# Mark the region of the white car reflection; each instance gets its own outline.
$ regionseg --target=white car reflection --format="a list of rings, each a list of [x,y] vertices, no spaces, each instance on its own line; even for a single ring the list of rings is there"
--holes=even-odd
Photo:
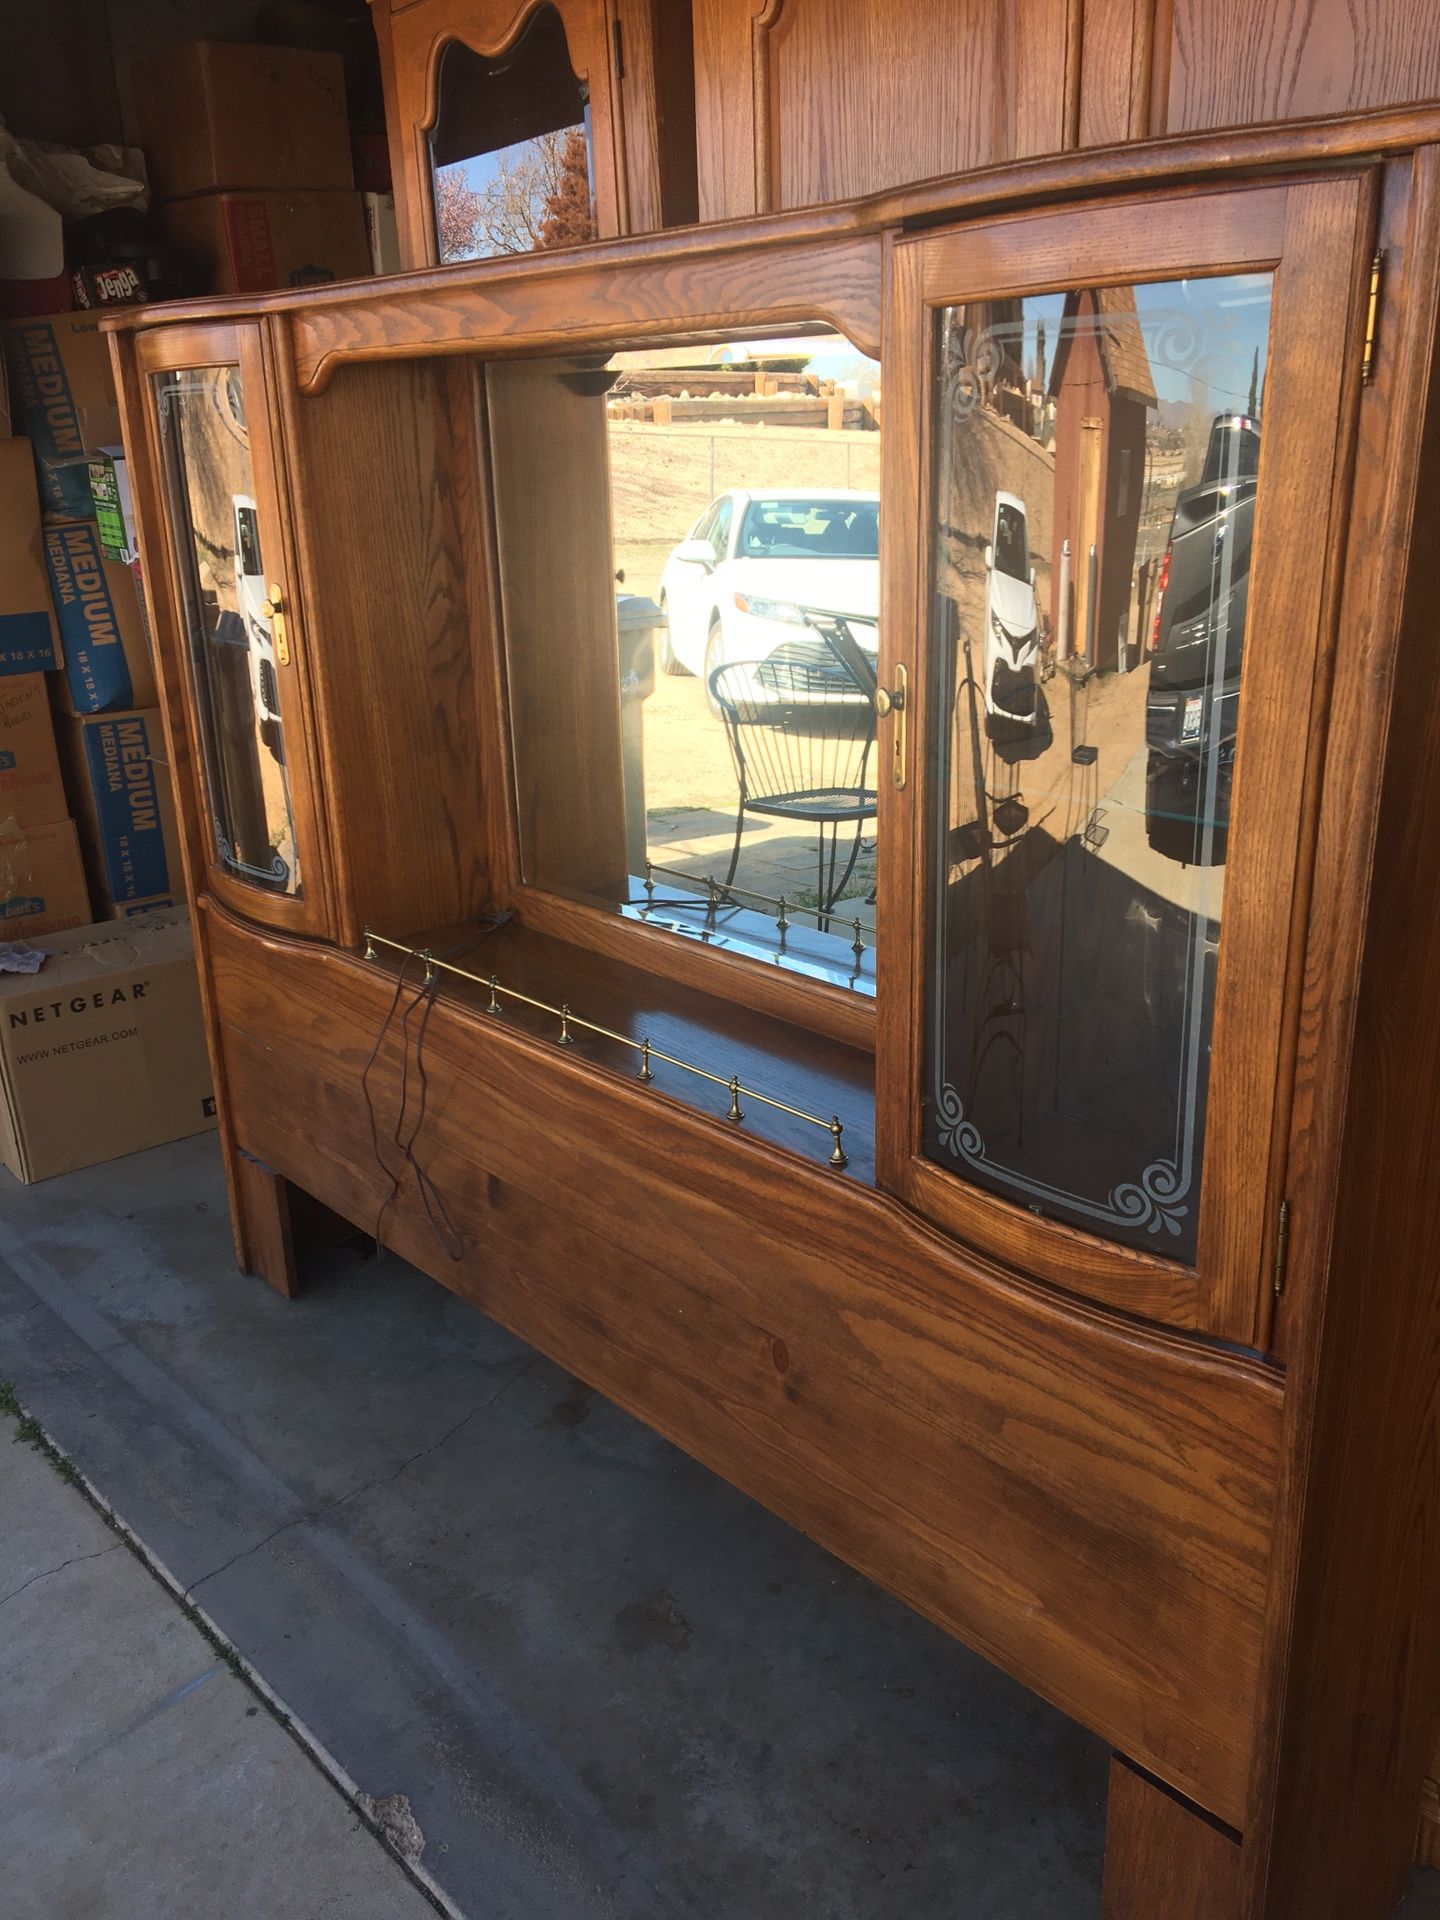
[[[1034,569],[1029,559],[1026,503],[1012,493],[996,491],[992,539],[984,551],[987,572],[984,701],[987,716],[1029,725],[1036,714],[1038,647],[1038,618],[1034,587]]]
[[[664,672],[700,674],[714,710],[709,681],[715,669],[732,661],[764,661],[779,653],[798,660],[825,659],[825,643],[806,632],[805,608],[843,617],[861,646],[873,655],[877,649],[879,494],[850,490],[733,490],[721,494],[698,520],[687,539],[673,549],[662,572],[659,600],[667,622],[660,643],[660,666]]]
[[[235,586],[238,610],[245,624],[252,698],[259,736],[270,752],[278,759],[282,756],[282,730],[273,631],[265,610],[268,598],[260,549],[256,503],[252,497],[232,494]]]

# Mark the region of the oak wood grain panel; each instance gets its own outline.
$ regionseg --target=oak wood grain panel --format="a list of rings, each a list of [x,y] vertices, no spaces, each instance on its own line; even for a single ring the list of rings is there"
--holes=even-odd
[[[290,1212],[288,1183],[267,1166],[243,1150],[236,1155],[234,1168],[237,1205],[243,1222],[244,1270],[261,1278],[285,1298],[293,1298],[298,1291],[295,1252]]]
[[[623,50],[623,70],[619,85],[620,110],[616,122],[617,150],[622,156],[627,195],[626,232],[635,233],[692,222],[698,217],[693,38],[689,5],[677,6],[670,0],[611,0]]]
[[[702,217],[710,219],[832,202],[1033,153],[1057,151],[1066,144],[1073,84],[1072,29],[1079,15],[1071,0],[1038,0],[1019,8],[988,0],[960,0],[938,12],[930,0],[891,0],[881,8],[863,0],[695,0],[697,137]]]
[[[499,355],[599,345],[626,345],[826,322],[843,332],[863,351],[874,353],[879,336],[879,240],[860,239],[800,246],[766,260],[761,274],[750,273],[742,257],[728,254],[648,258],[642,271],[615,270],[578,250],[569,261],[532,257],[507,274],[496,269],[480,292],[459,277],[409,297],[403,292],[356,295],[346,306],[312,305],[295,311],[293,329],[296,370],[302,389],[323,385],[332,364],[347,360],[450,354]]]
[[[502,627],[515,774],[521,869],[526,878],[553,890],[618,901],[628,894],[619,654],[617,641],[606,400],[603,393],[580,391],[570,382],[584,371],[577,363],[524,360],[494,364],[486,374],[490,461],[502,607]]]
[[[733,220],[757,212],[755,93],[753,71],[753,25],[755,17],[768,9],[770,0],[692,0],[699,219],[706,223]]]
[[[1162,0],[1159,23],[1168,78],[1156,133],[1187,133],[1230,126],[1360,112],[1434,100],[1440,93],[1440,36],[1429,0]]]
[[[1348,769],[1323,799],[1318,856],[1351,865],[1366,915],[1357,997],[1328,1006],[1322,1024],[1352,1025],[1353,1060],[1328,1198],[1332,1228],[1312,1224],[1307,1244],[1317,1264],[1290,1332],[1294,1402],[1286,1436],[1285,1527],[1277,1543],[1273,1637],[1267,1660],[1266,1736],[1258,1751],[1254,1814],[1271,1836],[1258,1884],[1266,1920],[1371,1920],[1387,1912],[1403,1887],[1440,1684],[1440,1643],[1434,1631],[1440,1584],[1434,1520],[1440,1505],[1440,1298],[1434,1256],[1440,1225],[1432,1146],[1440,1120],[1440,926],[1425,888],[1440,790],[1440,730],[1433,701],[1415,697],[1433,656],[1433,597],[1424,560],[1440,541],[1440,484],[1426,454],[1440,432],[1440,380],[1433,319],[1440,299],[1440,154],[1421,156],[1400,258],[1389,263],[1404,278],[1384,466],[1381,592],[1366,605],[1345,594],[1341,641],[1362,650],[1385,732],[1380,789],[1361,781],[1358,812],[1347,811]],[[1361,438],[1362,480],[1376,442]]]
[[[364,924],[421,925],[466,917],[484,906],[494,886],[484,856],[486,768],[477,749],[477,658],[491,642],[484,606],[477,476],[479,457],[460,369],[440,360],[348,367],[321,395],[299,399],[289,381],[280,382],[301,568],[337,887],[337,937],[354,945]]]
[[[1082,13],[1078,118],[1078,142],[1084,147],[1145,139],[1149,127],[1151,64],[1156,0],[1084,0]]]
[[[1349,479],[1348,450],[1358,389],[1369,259],[1373,248],[1375,176],[1290,187],[1283,255],[1272,285],[1272,330],[1266,378],[1266,419],[1248,596],[1246,650],[1231,802],[1233,819],[1213,1020],[1214,1050],[1197,1260],[1207,1297],[1201,1324],[1245,1344],[1259,1343],[1272,1280],[1291,1040],[1300,1016],[1296,996],[1307,878],[1297,857],[1307,832],[1305,773],[1317,766],[1327,703],[1336,595]],[[1282,629],[1288,637],[1283,655],[1262,639]],[[1279,711],[1289,711],[1291,725],[1276,727]]]
[[[1288,191],[1275,185],[1228,191],[1193,189],[1163,203],[1154,197],[1063,211],[1018,214],[959,227],[924,242],[921,297],[932,305],[961,296],[989,297],[1036,288],[1115,284],[1125,279],[1162,280],[1194,269],[1208,274],[1267,267],[1279,261],[1285,241]]]
[[[1241,1920],[1244,1896],[1241,1847],[1235,1837],[1210,1823],[1117,1757],[1112,1760],[1109,1777],[1102,1920]]]
[[[397,1248],[1225,1818],[1238,1818],[1247,1759],[1280,1396],[1275,1378],[1252,1364],[1062,1304],[963,1257],[893,1203],[565,1055],[559,1049],[440,999],[428,1026],[429,1116],[419,1149],[465,1242],[454,1263],[433,1239],[408,1184],[393,1215]],[[354,1220],[371,1221],[389,1184],[375,1168],[357,1082],[393,987],[382,969],[245,931],[216,916],[217,980],[238,1131],[245,1145]],[[396,1051],[383,1048],[378,1083],[382,1111],[395,1103]]]

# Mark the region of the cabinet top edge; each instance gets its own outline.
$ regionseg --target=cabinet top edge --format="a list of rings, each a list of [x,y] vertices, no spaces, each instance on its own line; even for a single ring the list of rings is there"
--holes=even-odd
[[[1439,102],[1422,106],[1069,151],[1005,163],[848,201],[729,221],[664,229],[545,253],[517,254],[303,288],[158,302],[98,316],[105,332],[136,332],[181,321],[373,306],[428,293],[497,292],[514,281],[564,277],[590,268],[672,264],[719,253],[878,237],[887,232],[919,231],[948,219],[1010,213],[1082,193],[1113,198],[1145,189],[1223,182],[1240,185],[1252,176],[1381,159],[1440,142]]]

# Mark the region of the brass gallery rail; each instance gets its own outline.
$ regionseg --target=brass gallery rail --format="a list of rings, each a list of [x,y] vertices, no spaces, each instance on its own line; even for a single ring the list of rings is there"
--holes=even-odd
[[[741,1096],[827,1131],[833,1141],[827,1164],[839,1171],[849,1163],[842,1144],[843,1127],[837,1115],[827,1120],[742,1084],[737,1075],[727,1078],[653,1047],[648,1037],[638,1040],[574,1014],[567,1003],[559,1007],[503,985],[496,975],[483,976],[435,957],[430,949],[416,949],[365,928],[364,959],[373,961],[379,958],[376,949],[381,947],[410,959],[421,959],[425,968],[422,987],[431,987],[442,972],[489,990],[488,1014],[503,1015],[502,1000],[511,1000],[560,1020],[559,1045],[572,1045],[575,1027],[618,1044],[641,1055],[638,1079],[648,1084],[653,1080],[651,1060],[662,1062],[728,1090],[731,1104],[725,1117],[738,1125],[744,1118]]]

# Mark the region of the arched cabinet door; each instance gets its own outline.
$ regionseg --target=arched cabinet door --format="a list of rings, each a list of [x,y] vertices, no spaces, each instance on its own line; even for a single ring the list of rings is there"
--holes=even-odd
[[[604,0],[373,0],[382,60],[401,251],[408,268],[563,245],[628,230],[611,5]]]
[[[880,882],[893,991],[880,995],[879,1177],[943,1229],[1027,1275],[1137,1314],[1251,1345],[1264,1344],[1282,1180],[1307,838],[1327,677],[1326,608],[1348,417],[1358,388],[1374,216],[1370,178],[1352,175],[1009,217],[896,245],[887,349],[883,655],[893,773]]]
[[[316,775],[317,753],[304,664],[303,619],[298,605],[261,325],[245,324],[166,327],[141,336],[136,347],[136,376],[144,389],[145,474],[153,477],[158,516],[146,524],[146,571],[157,606],[157,644],[195,889],[205,888],[238,913],[288,931],[321,935],[331,931],[327,866]]]

